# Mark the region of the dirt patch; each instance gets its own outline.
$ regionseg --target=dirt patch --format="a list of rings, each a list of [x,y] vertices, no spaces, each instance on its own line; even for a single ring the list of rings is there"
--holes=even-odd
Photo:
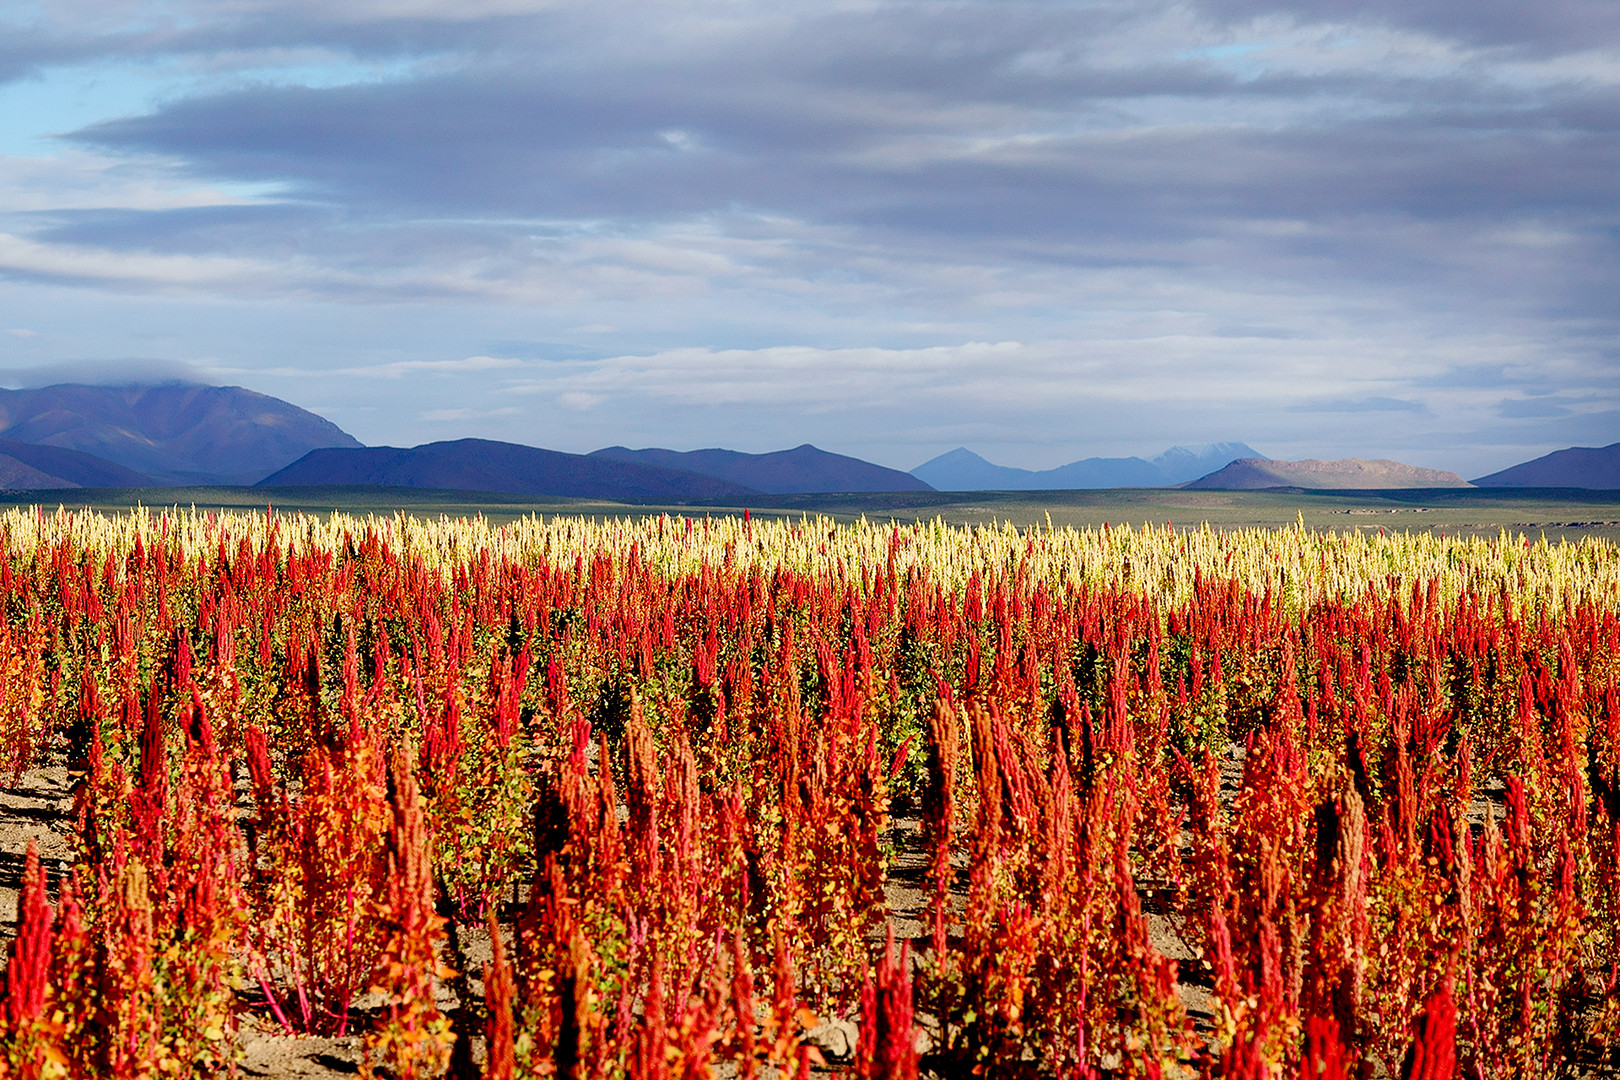
[[[0,791],[0,921],[0,936],[7,944],[15,934],[18,904],[27,848],[31,840],[36,842],[53,891],[72,855],[73,810],[72,779],[64,766],[53,766],[27,772]]]

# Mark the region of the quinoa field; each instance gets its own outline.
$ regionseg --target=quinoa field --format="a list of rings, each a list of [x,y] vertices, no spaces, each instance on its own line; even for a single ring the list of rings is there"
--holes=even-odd
[[[193,512],[66,513],[16,508],[0,515],[0,916],[9,920],[0,1011],[0,1079],[359,1075],[400,1078],[1189,1077],[1431,1080],[1616,1075],[1620,1060],[1620,552],[1610,540],[1277,529],[840,523],[824,517],[468,520]]]

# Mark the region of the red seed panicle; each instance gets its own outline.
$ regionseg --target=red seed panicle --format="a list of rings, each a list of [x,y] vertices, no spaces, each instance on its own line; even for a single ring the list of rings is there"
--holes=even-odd
[[[1036,529],[778,519],[440,521],[137,512],[128,516],[0,514],[0,772],[14,778],[63,759],[74,783],[70,857],[48,876],[35,849],[23,859],[16,934],[7,949],[0,1077],[228,1076],[248,1017],[298,1035],[359,1036],[373,1076],[473,1076],[479,1034],[488,1078],[738,1075],[1417,1078],[1595,1075],[1620,1054],[1620,557],[1612,545],[1283,530]]]
[[[26,851],[22,893],[19,901],[17,934],[12,943],[5,981],[5,1005],[6,1019],[12,1032],[23,1031],[40,1019],[44,1012],[51,955],[53,912],[46,896],[45,872],[39,857],[37,842],[30,838]]]

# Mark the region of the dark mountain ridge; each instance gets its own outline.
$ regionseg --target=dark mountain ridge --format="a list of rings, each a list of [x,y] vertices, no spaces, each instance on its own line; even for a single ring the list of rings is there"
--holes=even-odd
[[[112,386],[61,384],[39,388],[0,391],[0,436],[17,442],[80,451],[166,484],[250,484],[322,446],[358,448],[360,443],[326,419],[284,401],[239,387],[173,384]]]
[[[14,490],[43,489],[143,487],[152,485],[152,478],[90,454],[61,447],[28,443],[0,438],[0,488]]]
[[[1620,489],[1620,442],[1602,448],[1576,447],[1559,450],[1472,481],[1477,487],[1549,487],[1612,490]]]
[[[705,449],[685,452],[654,448],[633,450],[617,445],[592,452],[589,457],[635,462],[707,475],[770,494],[797,494],[916,491],[934,490],[929,484],[910,474],[849,456],[826,452],[808,443],[792,449],[760,454],[720,449]]]
[[[471,438],[420,445],[413,448],[373,447],[316,449],[259,482],[259,487],[358,485],[514,493],[558,497],[594,498],[620,502],[741,503],[759,499],[764,493],[716,477],[632,461],[568,453],[491,440]]]

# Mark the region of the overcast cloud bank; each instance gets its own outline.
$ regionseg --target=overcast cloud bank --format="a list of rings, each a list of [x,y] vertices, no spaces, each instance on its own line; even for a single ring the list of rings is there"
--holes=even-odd
[[[1016,3],[639,3],[236,0],[54,3],[0,5],[1,364],[14,368],[142,360],[287,397],[375,444],[478,435],[578,451],[612,443],[770,450],[805,441],[905,469],[956,445],[1035,469],[1086,456],[1150,453],[1171,442],[1244,440],[1280,457],[1384,456],[1476,475],[1570,443],[1606,444],[1620,428],[1620,8],[1605,2]]]

